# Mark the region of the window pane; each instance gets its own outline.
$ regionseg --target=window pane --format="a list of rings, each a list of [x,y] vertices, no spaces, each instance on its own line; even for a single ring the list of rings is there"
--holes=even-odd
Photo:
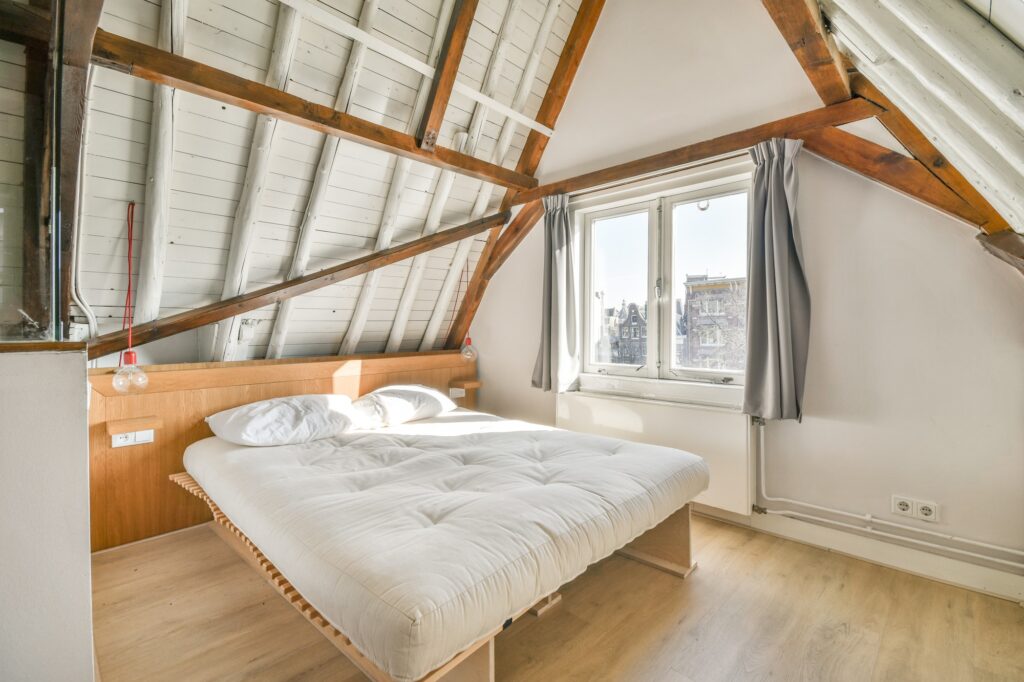
[[[646,209],[636,213],[595,220],[592,224],[592,305],[590,317],[591,322],[591,361],[596,363],[642,365],[646,363],[647,341],[648,244],[648,213]]]
[[[747,284],[746,267],[747,194],[741,193],[711,199],[675,204],[671,213],[673,236],[672,272],[674,318],[672,368],[743,371],[745,367],[745,336]]]

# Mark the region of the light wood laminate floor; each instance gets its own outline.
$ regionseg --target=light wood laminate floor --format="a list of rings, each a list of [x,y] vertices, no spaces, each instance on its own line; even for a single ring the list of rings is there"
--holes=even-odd
[[[964,681],[1024,680],[1024,607],[705,518],[695,517],[695,545],[700,568],[686,582],[619,556],[597,564],[562,590],[564,601],[541,619],[526,616],[498,638],[497,669],[499,681],[620,680],[711,682],[722,680],[909,680]],[[190,530],[98,554],[93,559],[96,645],[103,682],[133,681],[326,680],[341,682],[364,679],[350,663],[205,525]]]

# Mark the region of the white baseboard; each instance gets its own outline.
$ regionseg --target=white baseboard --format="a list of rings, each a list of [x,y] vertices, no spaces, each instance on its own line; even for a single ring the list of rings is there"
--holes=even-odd
[[[730,523],[747,527],[786,539],[792,540],[941,582],[1016,602],[1024,606],[1024,575],[1018,575],[903,546],[825,526],[776,515],[741,515],[694,503],[695,512]]]

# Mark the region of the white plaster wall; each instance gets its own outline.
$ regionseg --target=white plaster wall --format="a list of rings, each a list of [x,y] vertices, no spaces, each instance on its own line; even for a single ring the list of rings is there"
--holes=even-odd
[[[760,0],[607,0],[538,172],[543,183],[725,134],[823,106]]]
[[[1024,277],[983,251],[974,239],[976,230],[881,186],[805,152],[799,167],[801,182],[799,211],[812,300],[811,343],[803,423],[770,424],[766,437],[769,491],[779,495],[891,519],[889,495],[899,493],[941,504],[941,522],[923,527],[1024,549]],[[482,409],[551,423],[555,409],[552,397],[528,386],[538,337],[542,242],[537,228],[499,272],[488,289],[472,332],[481,349]]]
[[[9,682],[89,681],[93,678],[86,361],[84,352],[0,354],[0,679]]]

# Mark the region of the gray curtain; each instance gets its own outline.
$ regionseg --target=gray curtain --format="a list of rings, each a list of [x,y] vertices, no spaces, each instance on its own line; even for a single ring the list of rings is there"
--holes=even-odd
[[[576,388],[580,367],[579,341],[580,337],[577,303],[578,250],[568,206],[568,196],[564,194],[543,198],[545,242],[541,337],[531,385],[547,390],[562,392]]]
[[[759,144],[750,151],[755,164],[749,205],[747,361],[744,412],[767,419],[801,419],[810,326],[810,296],[803,268],[796,210],[798,186],[796,160],[803,141],[774,139]]]

